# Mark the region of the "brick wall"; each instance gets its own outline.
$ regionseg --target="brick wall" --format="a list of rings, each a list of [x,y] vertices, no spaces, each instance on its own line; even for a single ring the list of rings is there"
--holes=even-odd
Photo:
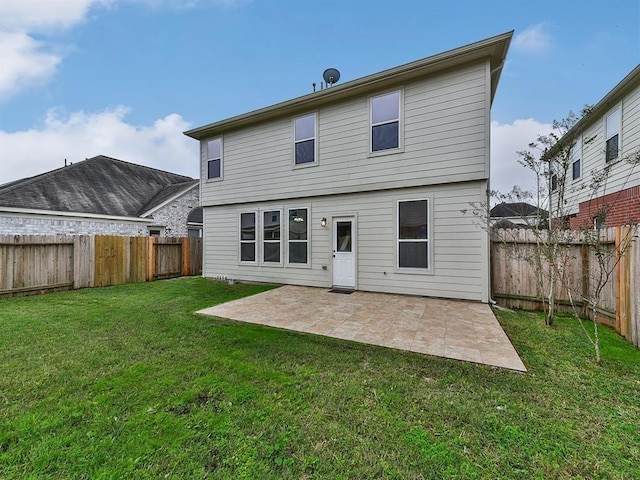
[[[154,225],[165,226],[165,231],[164,236],[171,237],[185,237],[188,235],[187,230],[187,218],[192,209],[199,206],[199,188],[195,187],[187,192],[183,195],[172,202],[159,209],[148,217],[154,219]]]
[[[29,216],[8,216],[0,215],[0,234],[19,235],[50,234],[109,235],[138,236],[148,236],[148,230],[146,225],[142,224],[119,222],[112,222],[85,220],[80,219],[76,220],[57,218],[52,218]]]
[[[577,229],[593,226],[594,222],[594,217],[598,216],[600,211],[606,211],[605,222],[606,227],[620,226],[626,224],[640,222],[640,186],[636,186],[610,194],[580,203],[578,215],[570,220],[570,228]]]
[[[0,234],[21,235],[44,234],[112,235],[131,236],[149,236],[148,224],[90,220],[28,215],[21,216],[6,214],[0,214]],[[172,202],[159,209],[147,218],[154,220],[152,225],[164,227],[164,236],[171,237],[188,237],[187,226],[187,218],[192,209],[199,206],[199,188],[195,187]]]

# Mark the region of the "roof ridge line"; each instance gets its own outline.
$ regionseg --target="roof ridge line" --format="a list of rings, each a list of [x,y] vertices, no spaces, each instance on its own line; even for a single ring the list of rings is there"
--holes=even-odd
[[[73,167],[75,165],[77,165],[83,161],[67,165],[29,177],[24,177],[23,179],[19,179],[12,182],[7,182],[12,184],[5,188],[0,187],[0,194],[11,192],[17,188],[21,188],[29,185],[40,179],[50,177],[59,174],[62,170]]]
[[[85,160],[92,160],[100,157],[117,162],[118,162],[137,167],[155,171],[172,175],[182,177],[189,180],[184,181],[197,180],[191,177],[184,175],[153,167],[132,162],[101,154]],[[175,183],[180,183],[179,181]]]

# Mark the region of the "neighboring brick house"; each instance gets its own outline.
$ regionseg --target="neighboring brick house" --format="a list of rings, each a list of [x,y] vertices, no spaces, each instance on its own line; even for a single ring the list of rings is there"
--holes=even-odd
[[[562,145],[572,145],[570,163],[565,179],[552,178],[552,188],[555,192],[562,186],[565,192],[565,212],[569,217],[571,228],[577,229],[593,225],[610,227],[640,221],[640,165],[634,165],[629,160],[637,157],[640,152],[640,65],[638,65],[582,118],[557,144]],[[590,186],[594,174],[608,170],[607,180],[595,193]]]
[[[199,194],[198,181],[189,177],[147,167],[104,156],[98,156],[39,175],[19,180],[0,186],[0,234],[22,235],[29,234],[102,234],[107,235],[184,237],[188,234],[187,217],[199,204]]]

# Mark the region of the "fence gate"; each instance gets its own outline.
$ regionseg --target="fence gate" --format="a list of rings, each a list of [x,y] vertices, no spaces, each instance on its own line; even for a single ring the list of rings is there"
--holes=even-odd
[[[183,251],[186,247],[188,255],[188,242],[181,238],[168,238],[155,238],[154,241],[155,272],[152,278],[157,279],[176,277],[182,276],[183,272],[183,258],[185,255]]]

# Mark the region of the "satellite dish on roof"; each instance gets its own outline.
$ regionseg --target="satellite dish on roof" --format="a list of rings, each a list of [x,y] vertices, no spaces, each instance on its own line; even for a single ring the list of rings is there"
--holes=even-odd
[[[327,85],[330,86],[338,82],[340,78],[340,73],[337,69],[333,68],[329,68],[324,71],[323,76],[324,79]]]

